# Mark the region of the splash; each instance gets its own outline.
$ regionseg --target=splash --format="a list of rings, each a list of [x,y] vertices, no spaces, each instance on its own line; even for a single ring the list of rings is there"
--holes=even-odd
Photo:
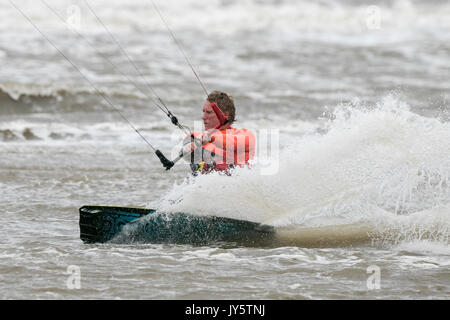
[[[184,212],[199,215],[215,215],[258,222],[278,227],[293,227],[310,228],[364,224],[369,224],[376,228],[377,236],[386,240],[430,237],[436,239],[448,241],[450,217],[439,213],[444,207],[448,211],[450,200],[450,124],[437,119],[429,118],[413,113],[408,105],[395,95],[389,95],[373,106],[358,102],[336,106],[321,132],[304,135],[279,154],[279,171],[272,175],[261,175],[260,165],[256,163],[252,169],[238,169],[232,177],[224,177],[217,173],[187,180],[173,188],[165,198],[157,204],[160,210],[167,212]],[[403,234],[398,238],[392,237],[393,229]]]

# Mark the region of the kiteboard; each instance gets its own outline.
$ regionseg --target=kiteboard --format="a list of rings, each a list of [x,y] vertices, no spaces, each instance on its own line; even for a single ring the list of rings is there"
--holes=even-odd
[[[165,243],[203,245],[220,242],[229,242],[251,244],[269,241],[274,237],[275,231],[273,227],[254,222],[216,216],[200,216],[183,213],[162,213],[152,209],[132,207],[96,206],[84,206],[79,209],[80,215],[80,238],[85,243]]]

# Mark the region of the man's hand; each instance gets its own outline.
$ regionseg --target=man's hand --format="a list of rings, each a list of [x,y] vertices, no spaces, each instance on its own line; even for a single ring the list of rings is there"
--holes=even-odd
[[[197,140],[198,139],[202,141],[202,144],[207,144],[205,143],[211,142],[213,135],[217,130],[218,129],[208,129],[197,136]]]
[[[186,155],[191,153],[195,150],[196,146],[195,148],[195,144],[196,143],[192,142],[187,144],[183,147],[183,155]]]
[[[209,129],[199,134],[194,140],[194,141],[187,144],[183,147],[183,154],[189,154],[195,151],[196,148],[200,147],[205,144],[209,143],[214,138],[213,135],[217,130],[218,129]]]

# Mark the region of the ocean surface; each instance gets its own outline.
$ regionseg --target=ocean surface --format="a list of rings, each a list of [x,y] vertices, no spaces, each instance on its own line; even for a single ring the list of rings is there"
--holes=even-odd
[[[154,1],[180,46],[175,42],[151,1],[0,0],[0,299],[450,299],[450,3],[446,1],[261,0],[229,1],[170,0]],[[277,241],[270,244],[243,245],[219,242],[211,245],[131,243],[84,244],[80,239],[78,208],[86,204],[149,207],[165,212],[183,212],[196,215],[213,215],[250,221],[275,226]],[[192,130],[202,130],[201,111],[206,95],[184,57],[184,52],[208,91],[222,90],[235,97],[237,126],[253,130],[257,138],[257,155],[251,168],[236,169],[231,177],[218,174],[192,177],[188,163],[181,161],[169,171],[165,171],[149,146],[134,132],[132,123],[152,145],[174,159],[186,133],[171,124],[170,120],[158,107],[161,99],[174,115]]]

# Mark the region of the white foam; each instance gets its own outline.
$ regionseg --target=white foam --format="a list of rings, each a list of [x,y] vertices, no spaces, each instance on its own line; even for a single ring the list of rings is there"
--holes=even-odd
[[[385,244],[385,243],[397,245],[399,250],[405,249],[406,250],[421,251],[436,247],[439,250],[446,246],[448,251],[450,231],[450,209],[448,205],[438,206],[431,209],[409,213],[411,214],[398,215],[391,213],[380,214],[379,220],[374,223],[373,238],[376,242]]]
[[[442,242],[438,242],[431,240],[414,240],[407,242],[403,242],[397,246],[396,245],[396,250],[401,251],[405,251],[413,253],[431,254],[436,255],[443,255],[450,256],[450,247],[448,243]],[[447,260],[446,266],[450,266],[450,260]]]

